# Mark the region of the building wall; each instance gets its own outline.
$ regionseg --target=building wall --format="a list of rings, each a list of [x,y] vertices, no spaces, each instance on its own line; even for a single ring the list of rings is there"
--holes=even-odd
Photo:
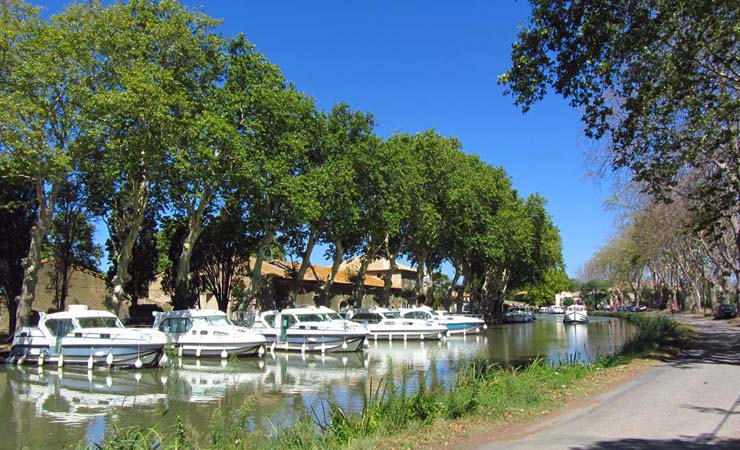
[[[105,304],[106,290],[105,281],[102,275],[92,273],[85,270],[73,270],[70,277],[68,295],[66,301],[66,305],[73,304],[82,304],[86,305],[91,309],[105,310],[108,309]],[[52,281],[54,270],[53,263],[48,263],[43,265],[39,273],[39,278],[35,293],[35,299],[32,309],[41,312],[46,312],[50,309],[58,309],[54,302],[55,298],[54,287]]]
[[[68,293],[65,305],[76,304],[86,304],[90,309],[107,310],[105,299],[107,294],[105,280],[102,275],[82,269],[83,270],[73,270],[70,277]],[[45,313],[51,310],[56,310],[54,286],[52,280],[54,269],[53,263],[44,263],[40,270],[32,310]],[[0,313],[0,332],[6,332],[9,325],[8,309],[3,307]]]

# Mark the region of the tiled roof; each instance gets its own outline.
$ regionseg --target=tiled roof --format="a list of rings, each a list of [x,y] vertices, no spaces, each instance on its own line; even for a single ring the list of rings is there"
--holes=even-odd
[[[286,261],[274,260],[269,262],[265,261],[262,266],[262,275],[271,275],[285,279],[291,278],[289,272],[292,266],[298,271],[299,264]],[[324,282],[329,276],[331,271],[331,267],[312,265],[306,272],[303,278],[304,281],[313,281]],[[350,267],[343,267],[341,265],[335,277],[334,283],[339,284],[353,284],[352,278],[357,272]],[[383,279],[370,275],[366,275],[364,286],[381,288],[385,285]],[[400,289],[402,286],[393,285],[393,289]]]

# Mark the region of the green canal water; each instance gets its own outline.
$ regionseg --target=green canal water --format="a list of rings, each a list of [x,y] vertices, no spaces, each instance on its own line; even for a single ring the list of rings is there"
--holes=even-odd
[[[563,325],[561,316],[541,316],[534,323],[494,326],[478,335],[450,337],[443,341],[409,342],[372,341],[364,352],[328,355],[269,353],[264,358],[221,361],[187,359],[176,361],[172,368],[107,372],[104,368],[92,371],[66,369],[5,366],[0,371],[0,448],[62,448],[86,441],[99,443],[110,429],[133,426],[164,428],[173,425],[178,414],[191,429],[206,437],[210,419],[217,413],[227,413],[246,406],[251,413],[250,426],[268,429],[285,424],[311,410],[320,416],[326,408],[326,400],[330,399],[349,409],[361,408],[363,393],[391,370],[397,378],[405,369],[412,376],[422,374],[439,382],[448,382],[462,362],[481,355],[504,364],[525,361],[540,355],[555,363],[575,357],[585,360],[614,352],[633,331],[632,326],[616,319],[595,317],[586,325]]]

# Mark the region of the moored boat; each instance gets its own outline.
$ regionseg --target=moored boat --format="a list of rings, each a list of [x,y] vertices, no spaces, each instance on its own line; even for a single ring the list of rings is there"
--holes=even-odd
[[[567,307],[564,314],[563,319],[563,323],[587,323],[589,319],[586,308],[582,305],[574,304]]]
[[[379,339],[396,340],[427,340],[440,339],[447,335],[447,327],[436,323],[432,320],[422,319],[403,318],[398,311],[377,307],[364,310],[359,310],[352,316],[351,320],[364,326],[367,330],[370,338],[377,340]]]
[[[362,350],[368,331],[363,327],[350,321],[340,318],[336,312],[328,308],[311,306],[299,308],[289,308],[278,311],[269,311],[261,313],[255,320],[252,328],[266,338],[269,348],[273,350],[311,352],[352,352]]]
[[[267,341],[263,335],[252,330],[234,325],[228,318],[224,312],[217,310],[179,310],[166,312],[153,312],[155,319],[153,328],[163,332],[167,337],[167,342],[174,345],[178,356],[212,358],[227,358],[231,356],[260,356],[264,354]]]
[[[408,319],[415,319],[430,320],[438,324],[446,327],[448,335],[457,334],[471,334],[478,333],[483,329],[488,328],[483,320],[475,317],[460,315],[455,315],[445,311],[435,311],[425,305],[413,308],[399,309],[401,317]]]
[[[162,356],[166,337],[158,330],[125,328],[117,316],[107,311],[90,310],[84,305],[70,305],[67,311],[48,314],[41,313],[37,327],[21,327],[16,330],[10,352],[10,362],[21,364],[25,363],[66,365],[86,365],[90,369],[96,366],[103,366],[120,368],[135,367],[148,367],[156,365]]]
[[[511,307],[504,313],[504,323],[524,323],[533,321],[535,318],[534,314],[526,308],[522,307]]]

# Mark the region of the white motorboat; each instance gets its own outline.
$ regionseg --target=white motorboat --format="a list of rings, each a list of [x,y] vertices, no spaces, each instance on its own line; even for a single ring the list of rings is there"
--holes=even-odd
[[[567,307],[564,314],[563,319],[563,323],[587,323],[589,319],[586,308],[582,305],[574,304]]]
[[[148,367],[156,365],[162,356],[165,343],[165,335],[157,330],[125,328],[117,316],[107,311],[90,310],[84,305],[70,305],[67,311],[49,314],[41,313],[37,327],[20,327],[15,333],[10,352],[10,362],[43,364],[72,365],[87,365],[88,369],[98,366],[122,368],[129,367]]]
[[[364,327],[353,322],[343,319],[334,311],[328,308],[311,306],[299,308],[288,308],[281,311],[270,311],[261,313],[254,322],[252,328],[265,337],[271,350],[311,352],[354,352],[362,349],[368,332]]]
[[[505,312],[504,317],[504,323],[524,323],[533,321],[535,318],[534,314],[527,308],[523,307],[511,307]]]
[[[400,309],[401,317],[408,319],[417,319],[430,320],[446,327],[448,335],[457,334],[469,334],[478,333],[483,329],[488,328],[482,319],[474,317],[461,315],[455,315],[445,311],[434,311],[426,305],[422,305],[414,308]]]
[[[163,332],[167,337],[168,344],[173,344],[178,356],[212,358],[227,358],[231,356],[260,356],[264,354],[267,341],[263,335],[252,330],[234,325],[224,312],[217,310],[180,310],[165,312],[153,312],[155,319],[153,328]]]
[[[448,330],[446,326],[439,324],[432,320],[422,319],[403,318],[400,313],[396,311],[378,307],[365,310],[360,310],[353,315],[351,320],[363,325],[373,339],[402,340],[425,340],[440,339],[446,335]]]

